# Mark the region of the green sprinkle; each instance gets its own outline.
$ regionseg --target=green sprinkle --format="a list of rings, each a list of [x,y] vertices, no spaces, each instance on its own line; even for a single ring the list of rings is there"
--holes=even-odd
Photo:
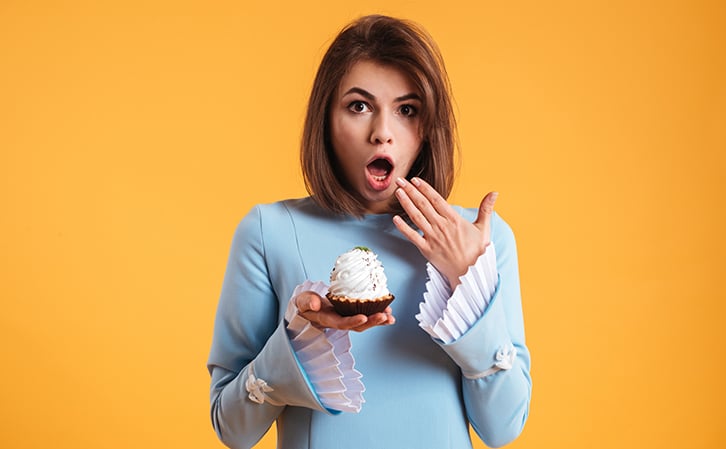
[[[364,251],[370,252],[371,251],[368,247],[362,246],[357,246],[353,248],[356,249],[358,249]]]

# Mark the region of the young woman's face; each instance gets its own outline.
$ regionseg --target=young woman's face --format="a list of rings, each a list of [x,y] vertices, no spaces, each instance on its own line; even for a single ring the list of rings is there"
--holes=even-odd
[[[409,77],[399,69],[372,61],[364,60],[355,63],[343,78],[333,99],[330,111],[330,128],[332,145],[343,179],[357,195],[368,213],[383,213],[390,211],[396,186],[395,178],[406,177],[422,146],[419,112],[422,106],[421,96]]]

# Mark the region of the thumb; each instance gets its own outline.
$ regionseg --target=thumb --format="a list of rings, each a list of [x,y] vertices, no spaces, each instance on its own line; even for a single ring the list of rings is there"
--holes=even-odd
[[[483,199],[480,204],[477,217],[474,224],[481,229],[485,229],[489,226],[494,209],[494,205],[498,196],[498,192],[489,192]]]
[[[320,310],[321,306],[321,301],[319,296],[315,293],[310,291],[306,291],[299,294],[295,299],[295,303],[300,313],[311,311],[315,312]]]

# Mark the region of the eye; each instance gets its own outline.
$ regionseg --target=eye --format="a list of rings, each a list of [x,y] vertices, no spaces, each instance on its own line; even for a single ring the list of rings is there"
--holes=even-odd
[[[364,102],[362,101],[353,101],[348,105],[348,109],[353,112],[358,113],[360,113],[369,112],[370,110],[369,106]]]
[[[411,117],[411,118],[416,116],[418,111],[417,110],[414,106],[408,104],[404,104],[399,108],[399,112],[404,116],[407,117]]]

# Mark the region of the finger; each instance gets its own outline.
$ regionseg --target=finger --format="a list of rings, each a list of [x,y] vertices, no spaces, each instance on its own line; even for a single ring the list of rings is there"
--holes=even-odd
[[[304,318],[317,325],[326,328],[332,328],[344,330],[350,330],[362,326],[368,322],[368,317],[362,314],[347,317],[343,317],[334,312],[327,310],[317,312],[307,311],[309,312],[300,313]]]
[[[403,188],[398,188],[395,192],[397,199],[413,223],[426,234],[430,234],[432,230],[432,224],[422,212],[420,205],[415,204],[408,192]],[[415,189],[410,188],[410,191],[415,194]],[[429,208],[433,210],[429,203]]]
[[[420,250],[428,247],[426,240],[422,236],[400,217],[397,215],[393,217],[393,222],[397,229],[415,246]]]
[[[493,214],[495,202],[498,196],[498,192],[490,192],[485,196],[480,204],[476,220],[474,221],[474,225],[485,232],[486,239],[488,240],[491,226],[491,218]]]
[[[417,177],[411,178],[411,184],[425,197],[436,212],[438,214],[450,220],[458,218],[458,215],[446,200],[446,199],[442,197],[440,193],[424,180]]]
[[[391,325],[395,324],[396,320],[395,316],[389,311],[390,307],[388,308],[387,308],[385,313],[386,315],[386,321],[383,323],[381,324],[387,325]]]
[[[413,204],[432,225],[437,225],[441,222],[442,218],[451,218],[451,214],[447,208],[451,208],[436,190],[427,183],[419,178],[414,178],[409,182],[402,178],[398,178],[397,184],[406,194],[411,200]]]
[[[295,299],[295,304],[301,314],[305,312],[312,311],[316,312],[320,310],[322,305],[322,299],[319,295],[314,292],[310,291],[306,291],[299,294]]]
[[[371,320],[367,316],[362,314],[358,314],[353,316],[343,317],[342,316],[340,320],[337,316],[333,318],[333,324],[336,328],[345,330],[348,329],[354,329],[362,325],[368,324]],[[333,327],[332,325],[327,327]]]
[[[364,324],[360,326],[351,329],[355,331],[361,332],[376,326],[395,324],[395,319],[390,313],[382,312],[368,316],[368,321]]]

